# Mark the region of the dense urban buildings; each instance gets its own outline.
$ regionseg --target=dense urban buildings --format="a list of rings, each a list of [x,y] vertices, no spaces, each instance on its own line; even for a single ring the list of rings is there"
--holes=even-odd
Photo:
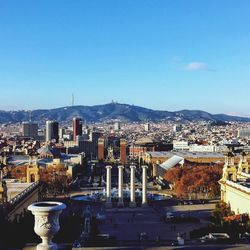
[[[203,121],[189,122],[178,125],[174,122],[168,121],[141,123],[134,123],[119,121],[119,127],[112,121],[82,124],[80,118],[74,118],[73,121],[59,123],[55,121],[45,121],[45,123],[27,122],[20,124],[9,124],[0,126],[0,158],[2,173],[0,189],[0,198],[2,204],[14,203],[7,212],[11,221],[23,216],[23,212],[27,205],[39,200],[51,198],[59,200],[67,194],[73,197],[75,191],[94,200],[102,203],[105,209],[98,207],[98,216],[103,213],[110,218],[115,216],[110,209],[119,208],[117,214],[123,218],[126,209],[136,214],[141,212],[151,220],[152,212],[157,219],[152,219],[154,223],[160,223],[154,233],[150,229],[150,224],[143,224],[139,226],[141,230],[145,229],[149,234],[162,238],[162,244],[169,239],[176,239],[176,233],[165,233],[173,216],[177,216],[176,220],[180,220],[178,212],[172,212],[176,208],[168,204],[183,203],[183,209],[191,208],[194,203],[198,203],[204,199],[208,204],[210,215],[216,205],[209,200],[222,200],[226,204],[230,204],[230,211],[235,216],[249,213],[248,180],[248,165],[250,148],[247,134],[238,134],[239,130],[250,128],[248,123],[235,122],[217,126]],[[111,233],[111,230],[97,224],[102,233]],[[199,213],[190,212],[193,219],[198,220]],[[136,234],[136,227],[130,226],[128,221],[127,227]],[[188,225],[191,230],[185,232],[191,234],[196,227]],[[164,218],[163,222],[157,217],[164,212]],[[158,195],[162,199],[161,203],[154,201]],[[123,224],[119,224],[118,232],[123,230]],[[116,237],[122,239],[121,233],[117,233]],[[184,239],[183,235],[178,238],[179,242]],[[197,228],[202,226],[198,223]],[[151,209],[156,206],[156,210]]]

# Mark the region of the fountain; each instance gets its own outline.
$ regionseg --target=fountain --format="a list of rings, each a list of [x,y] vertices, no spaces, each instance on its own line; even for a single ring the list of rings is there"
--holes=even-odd
[[[105,201],[106,193],[106,189],[104,188],[103,190],[91,192],[90,194],[84,195],[77,195],[71,196],[71,200],[76,201],[87,202],[85,203],[92,202],[101,202]],[[167,200],[171,198],[171,196],[159,194],[153,194],[148,192],[147,195],[147,199],[150,201],[156,201]],[[114,201],[118,200],[118,189],[116,188],[112,188],[111,193],[111,197],[112,201]],[[123,189],[123,198],[128,201],[130,197],[130,191],[128,187],[127,187]],[[140,200],[142,196],[142,189],[141,191],[138,187],[135,191],[135,196],[136,200]]]
[[[112,187],[111,177],[112,173],[112,165],[107,165],[106,168],[106,188],[101,191],[97,191],[93,192],[88,195],[80,195],[70,197],[74,201],[91,202],[106,202],[106,208],[112,208],[114,201],[118,203],[118,207],[124,207],[124,202],[128,203],[131,208],[136,206],[140,199],[143,208],[148,206],[148,201],[156,201],[169,199],[169,196],[152,194],[149,193],[147,187],[147,172],[148,166],[143,164],[142,169],[142,190],[138,189],[134,189],[137,181],[135,175],[137,168],[134,164],[130,166],[130,182],[124,190],[123,179],[123,174],[124,166],[118,166],[119,173],[118,178],[118,188]]]

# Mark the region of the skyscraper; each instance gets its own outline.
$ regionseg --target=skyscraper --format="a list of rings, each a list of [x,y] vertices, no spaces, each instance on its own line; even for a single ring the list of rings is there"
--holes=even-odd
[[[46,121],[46,139],[45,137],[46,142],[48,142],[54,140],[57,142],[58,142],[59,138],[59,125],[57,121]]]
[[[148,123],[147,122],[144,126],[144,129],[147,133],[150,129],[150,124]]]
[[[61,142],[63,139],[63,137],[65,133],[65,129],[64,128],[60,128],[59,131],[59,138]]]
[[[79,118],[73,118],[73,138],[74,142],[76,140],[76,136],[80,135],[81,137],[82,133],[82,120]]]
[[[120,122],[115,122],[114,126],[114,130],[117,131],[121,130],[120,129]]]
[[[27,122],[23,122],[22,125],[22,136],[26,137],[30,137],[36,139],[38,135],[38,124],[33,122],[29,122],[31,121]]]

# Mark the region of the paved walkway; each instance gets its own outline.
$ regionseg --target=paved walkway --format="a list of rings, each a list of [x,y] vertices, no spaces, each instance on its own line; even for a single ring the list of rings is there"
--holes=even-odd
[[[132,209],[127,208],[123,209],[108,209],[104,212],[107,216],[105,221],[100,224],[99,229],[101,234],[109,234],[115,237],[119,241],[130,241],[139,240],[139,235],[143,232],[147,233],[149,240],[156,240],[158,235],[162,241],[172,241],[176,239],[178,232],[186,233],[187,238],[189,235],[189,231],[190,231],[196,228],[200,228],[202,224],[187,223],[177,224],[175,225],[164,222],[160,216],[156,211],[151,208],[144,208]]]

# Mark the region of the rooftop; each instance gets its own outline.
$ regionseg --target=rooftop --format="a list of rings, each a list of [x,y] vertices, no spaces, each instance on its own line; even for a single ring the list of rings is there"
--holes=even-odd
[[[180,163],[184,163],[184,158],[175,155],[169,159],[160,165],[160,166],[166,170],[170,169],[171,168]]]
[[[170,158],[175,155],[176,155],[185,159],[186,158],[224,158],[224,155],[220,153],[210,152],[199,152],[199,153],[180,151],[150,151],[145,153],[148,154],[152,157],[159,157],[166,158]]]
[[[158,142],[155,138],[147,137],[143,137],[141,138],[136,141],[135,142],[136,145],[140,145],[149,144],[157,143]]]

